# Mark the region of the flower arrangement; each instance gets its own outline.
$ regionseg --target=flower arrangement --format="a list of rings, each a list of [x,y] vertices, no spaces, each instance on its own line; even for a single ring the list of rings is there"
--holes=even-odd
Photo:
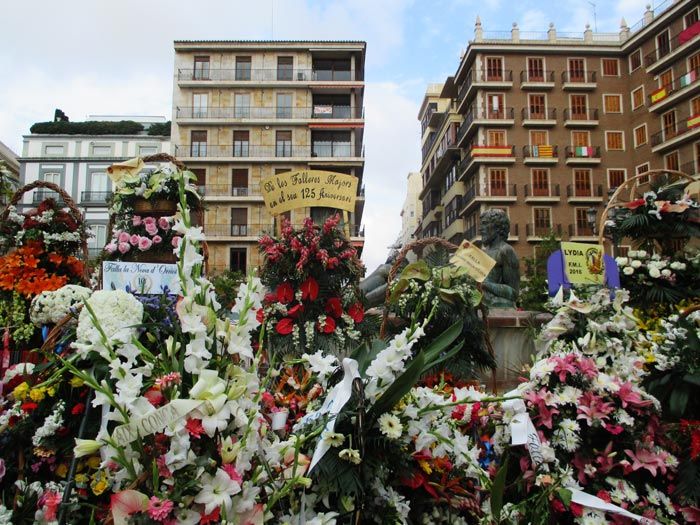
[[[178,246],[182,236],[176,234],[172,228],[174,217],[159,217],[134,215],[130,217],[122,216],[116,220],[111,239],[104,249],[108,258],[133,258],[134,254],[145,252],[170,253]]]
[[[322,226],[315,225],[310,218],[305,219],[302,229],[294,229],[288,221],[283,222],[281,240],[265,235],[259,241],[261,251],[264,255],[265,263],[261,271],[261,281],[272,291],[265,297],[261,320],[265,326],[268,347],[274,349],[275,356],[288,354],[298,356],[314,348],[338,355],[349,353],[371,331],[372,323],[365,319],[365,313],[358,285],[360,277],[364,274],[364,266],[357,256],[357,252],[338,226],[340,218],[336,215],[327,219]]]
[[[54,291],[46,291],[42,292],[33,299],[31,303],[29,312],[32,323],[36,326],[40,326],[53,323],[57,323],[71,313],[75,311],[75,308],[91,295],[93,291],[88,288],[78,285],[66,285]]]

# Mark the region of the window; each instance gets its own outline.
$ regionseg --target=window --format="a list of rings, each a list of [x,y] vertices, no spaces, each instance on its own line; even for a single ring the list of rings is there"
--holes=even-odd
[[[700,96],[692,99],[691,98],[690,105],[690,116],[693,117],[693,116],[700,115]]]
[[[631,94],[632,109],[635,110],[639,108],[644,106],[644,86],[640,86],[633,90]]]
[[[503,196],[507,195],[507,187],[506,185],[507,173],[505,169],[489,169],[489,196]]]
[[[42,176],[42,180],[45,182],[52,183],[58,186],[61,186],[61,173],[57,172],[45,172]]]
[[[616,188],[623,184],[626,179],[626,169],[608,169],[608,184],[609,188]]]
[[[592,228],[588,221],[587,208],[575,208],[575,228],[576,235],[581,236],[592,236],[593,232]]]
[[[207,114],[208,100],[208,93],[193,93],[193,101],[192,118],[206,118]]]
[[[618,94],[613,95],[603,95],[604,107],[605,113],[622,113],[622,96]]]
[[[194,184],[201,187],[206,185],[206,168],[193,168],[189,170],[194,174],[196,178]]]
[[[506,130],[487,130],[487,146],[506,146]]]
[[[535,229],[534,234],[538,236],[544,236],[548,234],[551,229],[551,213],[550,208],[533,208],[533,212],[534,224]]]
[[[247,81],[251,79],[251,56],[237,56],[235,59],[235,80]]]
[[[679,153],[677,150],[664,156],[664,165],[665,169],[674,170],[679,170],[680,164],[680,158]]]
[[[531,82],[545,82],[544,59],[539,57],[537,58],[527,58],[527,80]]]
[[[487,94],[487,118],[492,119],[503,119],[505,116],[505,98],[503,94]]]
[[[657,56],[657,60],[667,55],[670,51],[670,35],[668,29],[660,34],[656,38],[656,44],[657,48],[656,50]]]
[[[93,236],[88,238],[88,248],[92,252],[90,255],[96,254],[104,248],[106,241],[107,226],[103,224],[93,224],[88,226]]]
[[[230,261],[229,266],[230,270],[242,272],[245,275],[247,272],[246,261],[247,257],[246,248],[235,248],[231,247],[230,250]]]
[[[549,169],[534,169],[531,171],[532,181],[532,196],[549,196]]]
[[[319,157],[350,157],[352,152],[351,135],[350,131],[312,131],[312,156]]]
[[[602,76],[619,76],[619,63],[618,59],[605,58],[601,59],[602,71]]]
[[[277,58],[277,80],[281,80],[288,81],[293,80],[293,57],[287,56],[281,56]]]
[[[231,196],[248,196],[248,169],[244,168],[234,168],[231,172]]]
[[[64,146],[60,145],[48,145],[44,147],[44,151],[46,155],[63,155],[64,153]]]
[[[292,118],[293,96],[289,93],[277,93],[276,98],[276,105],[277,103],[276,112],[277,118]]]
[[[234,96],[234,118],[250,118],[250,94],[246,94],[236,93]]]
[[[647,133],[647,128],[646,123],[634,128],[634,144],[635,148],[640,146],[646,144],[648,140]]]
[[[635,170],[635,174],[638,176],[649,171],[650,169],[650,165],[647,161],[647,163],[640,165],[636,166]],[[649,178],[650,177],[646,176],[644,177],[640,177],[638,180],[638,184],[645,184],[649,182]]]
[[[193,80],[209,80],[210,76],[210,56],[194,56],[194,61]]]
[[[673,71],[672,69],[668,69],[659,75],[659,85],[660,89],[661,87],[672,86],[673,80]]]
[[[292,157],[292,131],[276,131],[276,157]]]
[[[630,73],[641,67],[642,60],[641,49],[637,49],[630,55],[629,61]]]
[[[592,196],[591,171],[587,169],[578,169],[574,171],[574,195],[577,197],[588,197]]]
[[[106,197],[106,193],[109,187],[109,179],[106,172],[97,171],[90,173],[90,192],[99,192],[103,193],[102,197]]]
[[[570,102],[571,120],[588,120],[587,103],[587,95],[570,95]]]
[[[700,52],[689,57],[688,62],[688,72],[693,72],[693,71],[697,73],[700,72]]]
[[[573,131],[571,135],[572,137],[572,145],[575,147],[585,147],[590,146],[590,133],[587,131]]]
[[[154,155],[158,152],[158,148],[155,146],[138,145],[138,152],[141,157],[145,156]]]
[[[207,131],[191,131],[191,147],[190,156],[195,157],[207,157]]]
[[[500,57],[486,57],[486,81],[503,81],[503,59]]]
[[[675,109],[662,115],[662,127],[664,138],[664,140],[668,140],[676,135],[677,128],[676,123],[676,116]]]
[[[231,208],[231,236],[248,236],[247,212],[247,208]]]
[[[532,146],[549,145],[548,138],[548,131],[542,130],[533,130],[529,132],[530,141],[530,145]]]
[[[692,10],[684,16],[684,27],[687,28],[698,22],[699,17],[698,12],[698,8],[695,8]]]
[[[110,156],[112,153],[112,145],[102,145],[96,144],[92,146],[92,154],[95,156]]]
[[[249,146],[249,131],[237,130],[233,132],[233,157],[246,157],[250,155]]]
[[[620,151],[624,150],[624,132],[620,131],[605,131],[606,145],[606,149],[609,151]]]
[[[531,94],[528,96],[529,102],[529,117],[532,119],[546,119],[546,95],[542,94]]]
[[[569,82],[585,82],[585,60],[581,58],[569,58],[568,61],[568,78]]]

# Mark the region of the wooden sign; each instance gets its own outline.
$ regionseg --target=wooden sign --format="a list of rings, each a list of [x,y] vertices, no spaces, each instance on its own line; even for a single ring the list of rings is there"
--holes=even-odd
[[[451,264],[465,268],[469,276],[479,283],[483,282],[495,265],[496,261],[483,251],[476,246],[465,240],[460,246],[450,260]]]
[[[358,178],[350,175],[318,170],[297,170],[282,173],[263,179],[262,184],[262,193],[266,206],[271,213],[277,215],[295,209],[306,207],[323,207],[334,208],[350,212],[354,212],[357,193]]]

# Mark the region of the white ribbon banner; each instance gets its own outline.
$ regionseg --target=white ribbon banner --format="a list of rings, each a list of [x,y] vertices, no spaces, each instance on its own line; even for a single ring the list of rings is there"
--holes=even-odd
[[[197,408],[205,402],[201,400],[181,399],[177,399],[138,419],[131,421],[127,424],[121,425],[115,428],[111,436],[117,445],[125,446],[142,437],[164,430],[167,426],[188,414],[188,413]]]

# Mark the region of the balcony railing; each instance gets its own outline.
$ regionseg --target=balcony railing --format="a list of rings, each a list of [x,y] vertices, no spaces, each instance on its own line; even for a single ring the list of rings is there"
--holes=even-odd
[[[202,143],[177,145],[175,149],[175,155],[183,157],[197,157],[208,158],[229,157],[252,158],[285,158],[289,157],[304,158],[324,157],[335,158],[363,157],[364,153],[360,145],[353,146],[347,143],[317,143],[310,145],[299,145],[293,146],[287,143],[270,146],[252,145],[245,142],[227,145],[214,145]]]
[[[245,186],[234,186],[230,184],[207,184],[204,186],[200,187],[200,193],[209,197],[238,197],[261,196],[260,185],[256,183]]]
[[[206,236],[209,237],[254,237],[266,232],[270,232],[274,231],[274,225],[270,223],[266,223],[262,224],[258,223],[249,223],[247,224],[213,225],[205,225],[203,229]]]
[[[481,158],[485,157],[492,158],[510,158],[515,157],[515,146],[508,145],[500,146],[473,145],[469,151],[469,154],[472,158],[477,157]]]
[[[577,224],[569,224],[568,229],[569,237],[573,237],[577,236],[581,237],[583,236],[590,237],[594,236],[593,229],[591,225],[585,224],[587,225]]]
[[[647,68],[671,53],[686,43],[700,36],[700,22],[695,22],[694,24],[669,39],[668,45],[656,48],[645,56],[644,63]]]
[[[574,111],[569,108],[564,108],[564,121],[598,121],[598,109],[594,109],[590,108],[578,111]]]
[[[176,112],[176,119],[198,119],[202,120],[215,119],[249,119],[253,120],[274,119],[364,119],[364,111],[362,107],[358,107],[331,105],[316,105],[309,107],[206,107],[177,107]]]
[[[668,127],[670,128],[658,132],[651,135],[651,146],[654,147],[672,139],[679,137],[689,132],[700,128],[700,113],[680,120],[676,124],[675,128]]]
[[[558,145],[539,145],[537,146],[524,146],[522,152],[523,150],[523,158],[558,158]]]
[[[423,216],[427,216],[430,212],[432,210],[436,207],[441,205],[439,192],[436,194],[431,194],[426,197],[422,202],[422,206]]]
[[[469,112],[473,114],[473,119],[486,120],[494,120],[498,121],[503,120],[514,120],[514,108],[510,107],[501,108],[496,110],[492,108],[483,108],[472,108]]]
[[[547,187],[537,186],[526,184],[524,188],[525,197],[560,197],[560,184],[552,184]]]
[[[696,83],[700,80],[700,68],[696,68],[656,90],[648,95],[649,104],[653,105],[658,103],[680,90]]]
[[[529,107],[524,107],[521,111],[521,117],[523,121],[528,120],[556,120],[556,108],[550,108],[546,110],[538,111],[531,111]]]
[[[354,81],[352,72],[348,70],[310,69],[282,69],[278,68],[260,69],[248,69],[244,68],[232,69],[208,68],[210,69],[178,69],[178,80],[183,81],[262,81],[267,82],[278,81],[291,82],[328,81]]]
[[[567,158],[587,158],[600,159],[600,146],[567,146],[565,149],[565,154]]]
[[[52,199],[56,201],[59,206],[64,206],[65,203],[61,195],[53,191],[49,190],[38,190],[33,193],[33,203],[40,203],[46,199]]]
[[[529,237],[546,237],[553,233],[556,235],[560,236],[562,231],[561,224],[549,225],[544,224],[528,223],[526,226],[526,235]]]
[[[517,197],[517,184],[507,185],[504,184],[500,185],[490,185],[486,185],[484,189],[488,192],[483,197]]]
[[[596,71],[577,72],[571,71],[564,71],[561,76],[562,82],[572,84],[574,84],[581,83],[579,84],[594,83],[597,81],[597,75]]]
[[[690,161],[686,163],[685,163],[680,167],[680,171],[690,175],[695,175],[700,169],[700,160],[698,160],[697,163],[698,163],[698,167],[696,168],[696,161]]]
[[[513,82],[513,77],[512,70],[489,71],[485,70],[478,71],[472,71],[468,73],[464,82],[458,93],[458,101],[462,101],[471,87],[475,82],[484,83],[494,83]]]
[[[543,71],[539,73],[530,73],[526,70],[522,70],[520,73],[520,79],[521,83],[555,83],[555,71]]]
[[[567,185],[567,197],[571,198],[574,197],[603,197],[603,189],[602,185],[589,185]]]
[[[113,192],[111,191],[82,191],[81,194],[81,203],[97,203],[106,204],[108,200],[112,198]]]

